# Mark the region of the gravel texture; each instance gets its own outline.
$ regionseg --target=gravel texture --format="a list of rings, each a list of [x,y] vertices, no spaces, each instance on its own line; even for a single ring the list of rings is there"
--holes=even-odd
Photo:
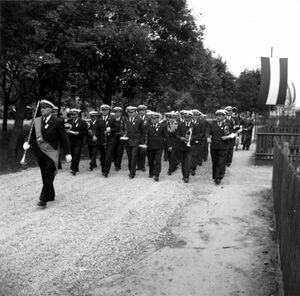
[[[171,176],[167,176],[167,163],[163,161],[163,167],[159,183],[150,178],[147,172],[138,171],[135,179],[128,179],[127,163],[124,161],[122,170],[116,173],[113,169],[107,179],[102,176],[99,168],[89,172],[87,159],[80,163],[80,171],[75,177],[69,173],[68,164],[64,163],[55,180],[56,200],[49,203],[45,210],[36,209],[36,203],[42,186],[39,168],[30,168],[17,173],[0,175],[1,204],[0,211],[0,295],[25,295],[178,295],[174,293],[161,294],[156,291],[149,293],[155,284],[148,281],[152,288],[145,288],[148,292],[144,294],[137,288],[134,294],[131,289],[138,286],[140,279],[132,282],[132,276],[125,285],[126,273],[131,274],[142,262],[146,262],[162,250],[183,250],[188,247],[188,239],[175,232],[180,227],[188,210],[199,207],[208,213],[209,200],[219,188],[211,181],[211,165],[209,161],[197,170],[196,176],[192,177],[189,184],[182,182],[180,169]],[[213,230],[204,231],[203,226],[229,223],[213,217],[211,209],[210,220],[199,224],[197,232],[202,242],[196,251],[203,250],[213,235]],[[259,229],[246,227],[253,220],[239,217],[230,217],[245,228],[245,236],[258,237]],[[118,288],[112,290],[107,287],[119,281],[123,279]],[[220,246],[220,252],[228,251],[231,245]],[[264,244],[263,237],[259,237],[257,245]],[[195,291],[185,295],[200,295]],[[224,179],[224,186],[229,183],[229,179]],[[273,214],[265,221],[269,224]],[[265,213],[255,212],[256,217]]]

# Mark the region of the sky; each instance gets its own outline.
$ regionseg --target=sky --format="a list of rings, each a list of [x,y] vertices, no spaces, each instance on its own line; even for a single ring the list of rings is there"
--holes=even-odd
[[[204,38],[204,46],[214,52],[214,57],[222,56],[222,60],[226,62],[228,69],[233,75],[238,76],[244,69],[253,70],[261,67],[260,60],[260,56],[271,57],[271,49],[273,46],[273,57],[288,58],[288,80],[296,84],[296,88],[300,91],[300,33],[300,0],[192,0],[187,0],[187,4],[195,18],[198,25],[205,25]]]

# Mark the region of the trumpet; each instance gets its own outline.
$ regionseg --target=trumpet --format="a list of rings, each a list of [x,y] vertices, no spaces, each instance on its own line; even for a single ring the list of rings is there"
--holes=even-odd
[[[30,129],[27,139],[26,143],[27,142],[31,141],[30,140],[34,125],[34,124],[37,114],[38,109],[40,102],[39,100],[37,103],[36,109],[34,115],[32,119],[32,123],[31,124]],[[26,160],[25,162],[27,150],[28,149],[24,150],[24,152],[21,160],[20,163],[22,165],[26,164]]]
[[[191,147],[191,142],[192,132],[192,128],[190,127],[186,133],[185,137],[186,139],[186,145],[187,147]]]

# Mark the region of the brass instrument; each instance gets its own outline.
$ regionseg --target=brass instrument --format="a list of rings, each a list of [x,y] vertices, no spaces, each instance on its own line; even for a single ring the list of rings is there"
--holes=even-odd
[[[226,135],[227,137],[230,133],[230,130],[228,125],[225,125],[223,129],[225,137]]]
[[[67,122],[63,124],[65,125],[64,126],[66,130],[70,130],[72,128],[72,124],[71,124]]]
[[[192,127],[190,127],[186,133],[185,137],[186,139],[186,145],[187,147],[191,147],[192,130]]]
[[[36,109],[34,115],[32,119],[32,123],[31,124],[30,129],[27,140],[26,142],[30,142],[30,140],[32,132],[34,126],[35,118],[36,120],[37,112],[39,107],[40,101],[38,101],[37,104]],[[25,164],[26,164],[25,158],[26,158],[27,149],[25,150],[24,151],[23,156],[20,162],[20,164],[24,165]]]
[[[110,135],[110,131],[107,130],[107,127],[106,130],[104,132],[104,141],[103,146],[107,146],[107,136]]]
[[[120,140],[125,141],[129,140],[128,139],[127,133],[127,129],[126,122],[124,122],[124,131],[125,129],[124,135],[120,137]]]

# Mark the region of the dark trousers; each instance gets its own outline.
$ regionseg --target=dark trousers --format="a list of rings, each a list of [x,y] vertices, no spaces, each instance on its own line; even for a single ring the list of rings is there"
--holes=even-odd
[[[251,146],[252,135],[252,131],[250,132],[245,132],[243,135],[243,149],[245,149],[249,150],[250,144]]]
[[[167,161],[168,160],[168,156],[169,156],[167,143],[168,142],[164,141],[163,148],[164,156],[164,160]]]
[[[161,161],[163,150],[164,149],[147,149],[147,154],[149,165],[149,175],[159,176],[159,175],[161,171]]]
[[[145,149],[138,147],[138,154],[137,165],[137,169],[144,169],[145,167],[146,153],[147,155],[146,149]]]
[[[123,141],[117,141],[115,146],[114,147],[113,156],[114,160],[114,164],[116,168],[121,168],[122,159],[124,151],[125,142]]]
[[[107,146],[105,145],[100,145],[99,149],[100,153],[100,161],[102,172],[104,172],[105,161],[106,159]]]
[[[53,184],[54,181],[56,168],[55,167],[54,161],[46,155],[44,154],[43,154],[37,158],[41,173],[43,185],[40,195],[40,199],[43,203],[47,203],[49,201],[54,200],[55,196],[55,192]]]
[[[110,144],[107,145],[107,146],[105,158],[103,169],[103,172],[108,174],[110,171],[111,165],[113,158],[113,154],[114,146],[116,146],[112,143]]]
[[[130,174],[130,175],[135,176],[136,171],[136,167],[138,154],[139,147],[137,146],[126,146],[126,150],[128,159],[128,167]]]
[[[175,171],[176,171],[179,161],[178,160],[178,151],[175,149],[173,147],[171,151],[168,151],[168,159],[169,165],[168,172],[171,173]]]
[[[231,145],[227,150],[226,165],[230,165],[232,162],[234,148],[235,147]]]
[[[99,146],[95,145],[88,145],[88,148],[90,161],[89,165],[92,167],[97,167],[97,163],[96,161],[99,148]]]
[[[180,151],[181,167],[183,178],[189,178],[189,176],[191,168],[191,163],[193,154],[193,150],[183,150],[185,151]]]
[[[227,149],[212,149],[210,150],[212,162],[212,175],[213,179],[222,179],[224,176],[226,168],[226,161],[227,153]]]
[[[196,170],[197,166],[198,165],[202,165],[203,153],[203,147],[201,143],[197,143],[199,144],[196,144],[194,149],[195,149],[192,157],[192,161],[191,168],[192,170]]]
[[[207,161],[209,148],[208,147],[207,139],[205,138],[204,137],[203,144],[203,161]]]
[[[82,145],[71,145],[71,150],[72,160],[70,169],[73,171],[78,172],[79,172],[79,165],[81,153],[82,147]]]

